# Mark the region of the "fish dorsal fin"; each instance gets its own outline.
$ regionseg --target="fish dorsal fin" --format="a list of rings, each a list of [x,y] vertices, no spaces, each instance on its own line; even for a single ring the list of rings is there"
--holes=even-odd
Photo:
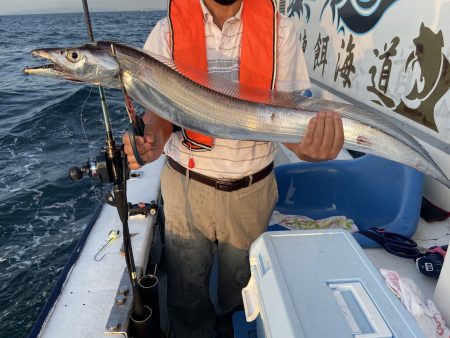
[[[306,110],[317,100],[303,96],[298,92],[284,92],[273,90],[254,87],[233,82],[225,78],[219,74],[213,74],[203,71],[181,62],[166,58],[146,50],[141,51],[150,56],[171,69],[188,78],[194,82],[211,90],[228,96],[247,101],[282,107],[288,108]]]
[[[205,87],[213,91],[235,98],[258,103],[280,107],[313,112],[317,112],[323,110],[333,110],[339,112],[342,117],[354,120],[356,115],[361,122],[370,124],[376,122],[379,129],[385,130],[399,128],[383,116],[367,110],[360,114],[362,109],[356,105],[303,96],[298,92],[283,92],[274,90],[257,88],[233,82],[223,77],[219,74],[211,74],[180,62],[175,61],[145,50],[139,49],[141,52],[146,54],[155,59],[169,68],[179,73],[200,85]],[[406,141],[410,144],[416,143],[408,136]]]
[[[341,117],[362,122],[371,125],[375,123],[379,129],[389,133],[393,130],[397,130],[396,136],[401,137],[404,142],[414,148],[417,144],[413,137],[407,134],[402,133],[399,127],[380,114],[364,109],[352,104],[302,96],[299,92],[283,92],[274,90],[257,88],[232,82],[218,74],[211,74],[182,63],[171,60],[146,51],[145,52],[168,67],[172,69],[193,81],[213,91],[242,100],[280,107],[311,112],[317,112],[323,110],[332,110],[339,113]],[[423,155],[432,161],[431,157],[423,150]],[[354,118],[358,115],[358,119]]]
[[[361,122],[380,130],[399,139],[433,163],[434,161],[424,148],[411,135],[407,134],[399,127],[390,120],[386,118],[383,114],[362,108],[356,105],[316,98],[305,97],[297,93],[282,92],[252,87],[238,84],[224,78],[217,74],[209,74],[193,67],[158,55],[140,48],[131,47],[123,45],[125,47],[131,49],[140,54],[145,54],[158,62],[190,79],[199,85],[210,90],[232,97],[243,100],[275,106],[311,112],[317,112],[322,110],[337,111],[344,118],[358,122]]]
[[[362,114],[357,113],[362,109],[352,104],[302,96],[299,92],[283,92],[274,90],[258,88],[233,82],[225,78],[219,74],[211,74],[188,65],[155,54],[147,51],[143,51],[165,65],[193,81],[209,89],[238,99],[280,107],[313,112],[317,112],[323,110],[333,110],[339,112],[342,117],[354,120],[356,116],[364,122],[369,124],[375,120],[382,130],[385,124],[389,123],[389,128],[397,128],[397,127],[387,121],[385,117],[367,110]]]

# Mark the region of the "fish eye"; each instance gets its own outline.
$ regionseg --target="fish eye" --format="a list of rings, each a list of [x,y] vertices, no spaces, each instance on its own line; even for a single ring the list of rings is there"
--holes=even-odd
[[[80,57],[81,57],[81,53],[79,51],[75,50],[71,50],[67,51],[67,59],[70,61],[75,63],[75,62],[79,61]]]

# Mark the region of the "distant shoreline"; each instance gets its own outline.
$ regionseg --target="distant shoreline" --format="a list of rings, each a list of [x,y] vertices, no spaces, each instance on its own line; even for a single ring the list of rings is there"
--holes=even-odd
[[[61,11],[57,10],[53,11],[48,9],[40,11],[29,11],[31,12],[26,11],[16,12],[0,13],[0,16],[11,16],[32,15],[47,15],[70,14],[83,14],[82,10],[65,11]],[[126,10],[102,10],[90,9],[90,13],[104,13],[127,12],[146,12],[167,11],[163,8],[161,9],[148,9]]]

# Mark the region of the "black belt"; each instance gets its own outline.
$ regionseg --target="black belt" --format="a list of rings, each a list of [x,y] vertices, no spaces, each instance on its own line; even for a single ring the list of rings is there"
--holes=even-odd
[[[201,174],[189,170],[189,178],[199,182],[215,188],[218,190],[230,192],[238,190],[249,186],[267,177],[272,171],[274,166],[273,162],[261,170],[251,175],[235,180],[229,181],[217,180]],[[167,156],[167,161],[171,168],[184,175],[186,175],[187,169],[171,158]]]

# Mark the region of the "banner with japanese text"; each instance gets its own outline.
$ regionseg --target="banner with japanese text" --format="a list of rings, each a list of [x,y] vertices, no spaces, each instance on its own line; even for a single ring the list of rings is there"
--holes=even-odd
[[[446,149],[450,149],[450,106],[450,0],[287,0],[279,2],[279,11],[295,20],[299,38],[308,66],[309,76],[316,81],[323,84],[344,95],[367,105],[423,132],[440,142]]]

